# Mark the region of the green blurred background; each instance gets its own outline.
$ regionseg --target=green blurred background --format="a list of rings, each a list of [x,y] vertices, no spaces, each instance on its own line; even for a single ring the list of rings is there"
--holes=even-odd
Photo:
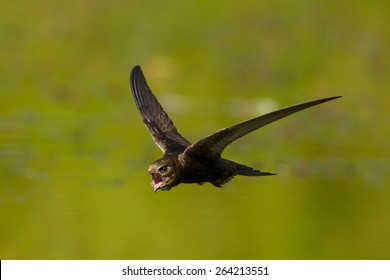
[[[389,138],[390,72],[390,1],[279,1],[183,1],[177,0],[155,1],[140,0],[130,1],[49,1],[2,0],[0,7],[0,259],[390,259],[390,251]],[[258,178],[238,177],[221,189],[209,185],[182,185],[168,192],[153,193],[147,173],[147,166],[161,155],[143,124],[131,96],[128,79],[131,68],[137,64],[142,66],[151,87],[183,135],[192,142],[219,129],[275,109],[318,98],[339,95],[343,98],[302,112],[260,130],[236,142],[225,151],[225,157],[268,171],[277,172],[278,176]]]

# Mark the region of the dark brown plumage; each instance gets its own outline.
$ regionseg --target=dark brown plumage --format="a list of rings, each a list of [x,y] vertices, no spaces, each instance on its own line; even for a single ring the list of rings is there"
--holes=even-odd
[[[168,190],[181,183],[199,183],[210,182],[215,186],[220,187],[237,175],[250,176],[258,176],[275,175],[275,174],[254,169],[249,167],[220,157],[226,147],[237,139],[263,126],[294,113],[319,104],[341,97],[341,96],[330,97],[300,104],[269,113],[240,123],[221,130],[203,138],[193,144],[179,134],[175,126],[150,89],[141,70],[140,66],[135,66],[131,72],[130,79],[130,83],[133,95],[136,105],[140,112],[144,123],[149,130],[155,142],[163,152],[164,156],[151,164],[147,172],[152,175],[152,184],[154,191],[161,190]]]

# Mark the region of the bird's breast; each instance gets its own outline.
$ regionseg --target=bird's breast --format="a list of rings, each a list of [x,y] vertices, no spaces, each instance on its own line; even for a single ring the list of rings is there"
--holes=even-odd
[[[182,167],[180,171],[181,179],[183,183],[198,183],[220,181],[225,181],[232,177],[232,171],[230,165],[223,159],[219,158],[215,159],[189,157],[182,160]]]

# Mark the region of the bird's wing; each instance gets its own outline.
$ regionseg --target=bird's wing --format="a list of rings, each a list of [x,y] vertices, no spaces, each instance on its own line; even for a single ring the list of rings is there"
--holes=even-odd
[[[130,77],[130,81],[133,97],[143,119],[144,123],[150,132],[155,142],[164,153],[182,153],[191,143],[179,134],[174,124],[162,107],[150,89],[147,83],[140,66],[135,66],[131,72]]]
[[[257,129],[284,117],[297,112],[316,105],[341,97],[342,96],[336,96],[317,100],[304,103],[282,109],[248,120],[216,132],[196,142],[185,150],[184,154],[188,156],[208,157],[209,158],[220,157],[221,154],[227,146],[237,139]]]

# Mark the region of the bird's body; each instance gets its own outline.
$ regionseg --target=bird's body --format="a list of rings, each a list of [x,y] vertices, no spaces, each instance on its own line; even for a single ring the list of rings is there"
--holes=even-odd
[[[195,157],[186,157],[184,156],[182,160],[184,164],[181,172],[183,176],[181,181],[184,183],[200,183],[207,182],[211,183],[215,186],[220,187],[224,184],[231,180],[237,173],[237,167],[234,162],[229,161],[222,158],[208,159],[209,158],[204,159]],[[199,180],[200,177],[203,180]]]
[[[170,160],[176,162],[179,181],[183,183],[196,183],[201,184],[205,182],[212,183],[214,186],[219,187],[228,182],[236,175],[256,176],[267,175],[274,175],[267,172],[261,172],[250,167],[225,159],[219,157],[215,158],[202,158],[194,156],[178,155],[172,155]]]
[[[143,119],[144,123],[149,130],[155,142],[163,152],[164,156],[152,163],[149,167],[148,172],[152,177],[152,184],[154,191],[161,190],[168,190],[181,183],[195,183],[202,184],[207,181],[215,186],[220,187],[232,179],[235,175],[250,176],[260,176],[275,175],[275,174],[254,169],[245,165],[241,164],[222,158],[221,155],[225,148],[237,139],[259,128],[277,120],[299,111],[340,97],[331,97],[308,102],[282,109],[223,129],[201,139],[193,144],[179,134],[175,126],[154,95],[147,84],[140,67],[136,65],[133,69],[130,76],[130,83],[134,99]]]

